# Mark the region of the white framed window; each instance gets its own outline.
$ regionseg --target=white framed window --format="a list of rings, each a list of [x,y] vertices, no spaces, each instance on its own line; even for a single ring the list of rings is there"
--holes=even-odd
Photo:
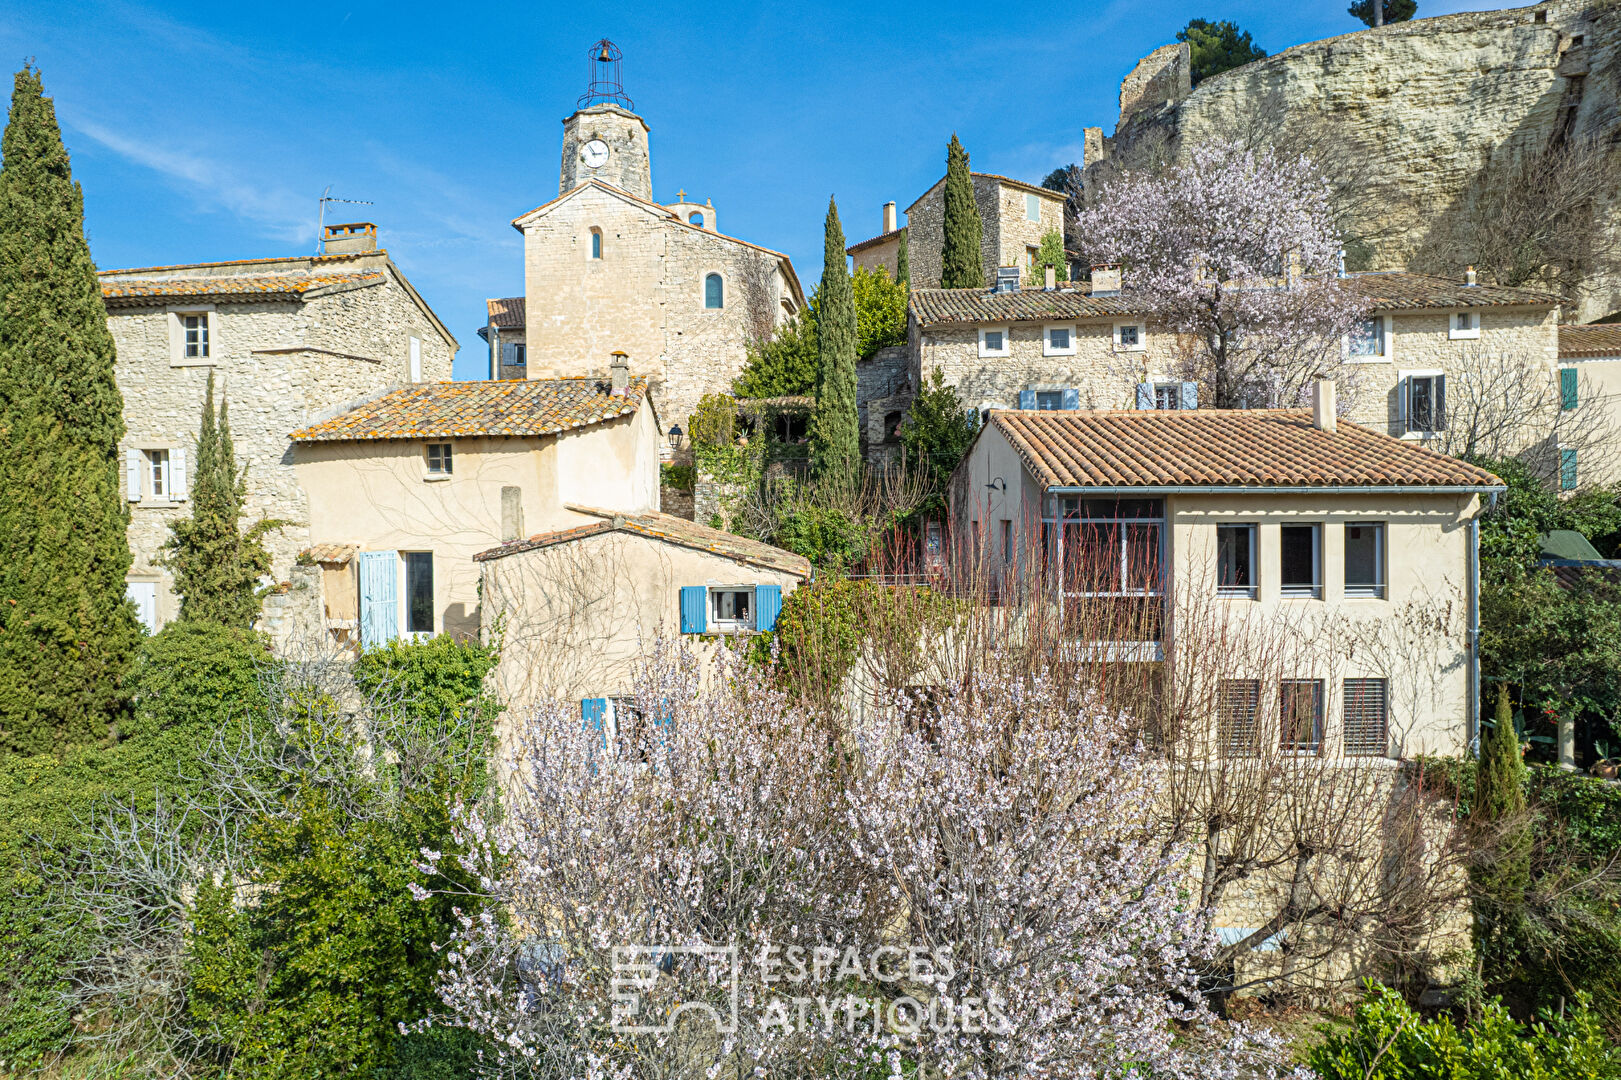
[[[1257,595],[1257,527],[1253,524],[1217,525],[1217,594],[1223,597],[1254,599]]]
[[[452,443],[430,443],[426,445],[426,467],[429,478],[447,478],[452,474],[453,466]]]
[[[751,586],[729,585],[708,587],[709,633],[731,633],[751,631],[754,627],[755,589]]]
[[[1119,351],[1143,351],[1146,347],[1146,336],[1144,327],[1137,323],[1116,323],[1113,328],[1113,340],[1115,349]]]
[[[1478,339],[1480,335],[1480,317],[1478,312],[1466,310],[1452,313],[1449,322],[1449,339],[1455,340],[1464,339]]]
[[[176,502],[184,500],[187,492],[186,457],[184,449],[163,447],[141,448],[130,447],[126,452],[126,475],[127,497],[130,502]]]
[[[1280,527],[1280,571],[1281,594],[1284,598],[1311,599],[1322,598],[1321,525],[1313,524],[1285,524]]]
[[[1389,362],[1392,358],[1392,316],[1376,314],[1364,319],[1346,336],[1345,351],[1347,362]]]
[[[1411,371],[1403,373],[1399,383],[1401,414],[1401,430],[1407,434],[1427,435],[1446,430],[1446,377],[1441,371]]]
[[[981,358],[1006,357],[1010,355],[1009,332],[1007,327],[983,327],[978,330],[978,354]]]
[[[1154,409],[1158,411],[1167,411],[1176,410],[1181,407],[1181,382],[1176,382],[1154,384]]]
[[[406,634],[431,636],[435,631],[434,572],[432,551],[403,552],[405,585],[404,630]]]
[[[1071,356],[1076,354],[1076,339],[1074,326],[1069,324],[1053,324],[1043,328],[1043,356]]]
[[[1344,579],[1345,595],[1349,598],[1382,599],[1386,594],[1386,526],[1382,523],[1351,522],[1344,526]]]
[[[216,361],[220,345],[215,310],[211,306],[170,310],[169,314],[171,366],[212,366]]]
[[[1032,193],[1025,193],[1025,216],[1029,222],[1040,222],[1040,216],[1041,202],[1040,197]]]

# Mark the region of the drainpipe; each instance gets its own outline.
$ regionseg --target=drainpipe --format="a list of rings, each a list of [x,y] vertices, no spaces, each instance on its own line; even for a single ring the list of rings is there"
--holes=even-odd
[[[1468,637],[1469,693],[1467,747],[1478,754],[1478,743],[1481,719],[1480,707],[1481,697],[1481,675],[1479,649],[1480,619],[1479,514],[1469,521],[1469,579],[1468,612],[1469,626]],[[1493,492],[1492,503],[1496,503],[1496,496]]]

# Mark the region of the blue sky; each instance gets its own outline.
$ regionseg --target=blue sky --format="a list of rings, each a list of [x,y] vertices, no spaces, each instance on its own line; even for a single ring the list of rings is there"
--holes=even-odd
[[[1083,126],[1114,127],[1119,79],[1141,55],[1166,42],[1192,17],[1236,20],[1267,51],[1358,29],[1341,1],[1024,4],[916,2],[827,4],[627,4],[205,3],[144,4],[13,0],[0,13],[0,51],[12,69],[34,56],[53,97],[86,199],[88,232],[96,262],[106,268],[292,254],[313,250],[320,192],[373,201],[353,214],[379,223],[384,245],[460,340],[457,377],[479,377],[487,359],[477,336],[485,297],[522,293],[521,238],[508,222],[555,195],[561,124],[585,86],[587,46],[606,35],[623,47],[626,89],[651,127],[655,198],[713,198],[723,231],[790,253],[808,291],[821,273],[822,222],[829,194],[836,195],[850,241],[876,234],[885,200],[907,204],[943,171],[945,143],[957,130],[978,169],[1037,182],[1054,167],[1078,159]],[[1494,7],[1491,3],[1421,0],[1421,15]]]

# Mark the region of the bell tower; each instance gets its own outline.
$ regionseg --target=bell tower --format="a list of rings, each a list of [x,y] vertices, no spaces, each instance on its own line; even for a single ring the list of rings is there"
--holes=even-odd
[[[588,180],[597,179],[647,201],[652,202],[648,126],[633,110],[633,102],[624,92],[620,76],[621,52],[612,42],[604,38],[590,47],[588,89],[577,101],[577,110],[564,120],[559,195]]]

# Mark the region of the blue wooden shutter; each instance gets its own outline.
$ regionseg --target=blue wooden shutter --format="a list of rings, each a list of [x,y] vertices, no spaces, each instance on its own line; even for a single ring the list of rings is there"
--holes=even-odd
[[[398,637],[399,621],[397,595],[398,561],[397,551],[358,552],[361,626],[361,642],[364,647],[380,646]]]
[[[1072,388],[1066,388],[1061,391],[1061,408],[1065,410],[1078,410],[1080,407],[1078,389]]]
[[[1179,408],[1185,410],[1196,410],[1198,406],[1197,391],[1197,383],[1192,381],[1182,381],[1180,385],[1180,395]]]
[[[1578,373],[1576,368],[1562,368],[1559,373],[1560,378],[1561,406],[1563,410],[1572,410],[1576,408],[1578,403]]]
[[[1560,489],[1565,490],[1574,490],[1577,486],[1578,479],[1577,468],[1577,449],[1560,449]]]
[[[706,620],[707,588],[703,586],[683,586],[680,590],[680,606],[681,634],[702,634],[706,632]]]
[[[967,420],[971,428],[977,429],[979,425],[980,417],[978,408],[968,408],[965,410]]]
[[[1136,408],[1152,410],[1155,406],[1154,388],[1152,384],[1144,382],[1136,385]]]
[[[1019,392],[1018,397],[1018,408],[1021,410],[1033,410],[1037,408],[1036,399],[1036,392],[1033,390],[1024,390]]]
[[[758,585],[755,592],[755,629],[761,631],[773,631],[782,605],[782,591],[780,585]]]
[[[581,700],[582,725],[586,734],[596,736],[588,742],[589,750],[589,767],[592,772],[596,773],[598,756],[607,752],[607,734],[605,726],[605,719],[607,708],[607,698],[586,698]]]

